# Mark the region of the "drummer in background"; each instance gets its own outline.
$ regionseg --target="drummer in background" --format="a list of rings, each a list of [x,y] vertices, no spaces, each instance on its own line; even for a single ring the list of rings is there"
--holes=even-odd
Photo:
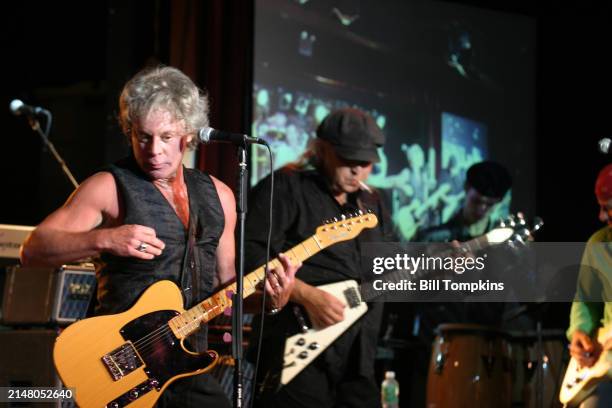
[[[596,340],[598,327],[612,328],[612,287],[609,282],[612,277],[612,250],[611,245],[601,244],[612,242],[612,164],[608,164],[599,173],[595,186],[595,194],[600,207],[599,219],[607,225],[594,233],[588,241],[582,260],[579,275],[575,301],[572,305],[570,316],[570,325],[567,334],[571,342],[570,347],[570,354],[582,366],[590,367],[596,363],[602,351],[612,349],[612,338],[603,344]],[[608,381],[599,384],[594,393],[585,399],[580,406],[581,408],[612,407],[612,382]]]

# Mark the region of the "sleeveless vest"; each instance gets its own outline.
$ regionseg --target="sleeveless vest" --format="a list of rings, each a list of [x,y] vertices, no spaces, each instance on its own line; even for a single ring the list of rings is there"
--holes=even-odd
[[[118,188],[119,198],[123,211],[123,224],[139,224],[155,229],[157,238],[166,243],[161,255],[151,260],[144,260],[128,257],[119,257],[106,252],[101,255],[103,266],[98,273],[98,286],[96,314],[107,314],[125,311],[134,303],[146,288],[160,280],[172,280],[182,291],[186,309],[210,296],[213,292],[214,286],[213,280],[216,273],[216,253],[220,237],[224,227],[224,213],[214,184],[210,176],[192,169],[184,168],[184,176],[189,198],[189,229],[187,230],[168,201],[140,169],[134,159],[130,157],[113,164],[107,169],[114,177]],[[196,349],[200,351],[206,349],[206,327],[196,333]]]

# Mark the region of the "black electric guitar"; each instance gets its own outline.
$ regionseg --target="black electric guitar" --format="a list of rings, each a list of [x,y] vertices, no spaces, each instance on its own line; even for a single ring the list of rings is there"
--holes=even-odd
[[[235,282],[187,311],[183,309],[183,299],[179,288],[171,281],[160,281],[150,286],[130,309],[122,313],[86,319],[73,324],[63,331],[56,341],[53,355],[56,368],[65,386],[74,388],[76,404],[84,408],[113,407],[152,407],[169,384],[179,378],[203,373],[213,369],[219,356],[213,351],[195,353],[189,350],[185,342],[188,336],[232,305],[231,296],[236,290]],[[314,235],[285,252],[292,263],[301,262],[325,248],[338,242],[354,239],[363,229],[376,227],[378,221],[376,215],[368,213],[320,226]],[[262,266],[244,277],[243,296],[247,297],[255,292],[257,286],[264,278],[265,270]],[[276,258],[269,263],[271,269],[281,263]]]

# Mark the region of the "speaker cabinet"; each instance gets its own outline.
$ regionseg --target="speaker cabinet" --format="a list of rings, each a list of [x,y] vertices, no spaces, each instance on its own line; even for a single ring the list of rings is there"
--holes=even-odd
[[[95,271],[92,264],[77,265],[66,265],[59,269],[15,266],[7,269],[2,310],[2,321],[8,325],[41,324],[53,323],[66,324],[85,317],[96,286]]]
[[[58,334],[58,330],[45,330],[0,330],[0,387],[44,387],[61,388],[61,382],[56,374],[52,357],[53,345]],[[63,407],[74,407],[74,403],[70,400],[62,401],[58,400],[54,401],[49,400],[45,402],[28,402],[1,404],[0,406],[17,407],[27,406],[36,408]]]

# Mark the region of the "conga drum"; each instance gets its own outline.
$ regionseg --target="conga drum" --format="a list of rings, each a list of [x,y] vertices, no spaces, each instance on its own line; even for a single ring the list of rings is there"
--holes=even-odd
[[[481,407],[510,408],[512,403],[511,386],[511,355],[510,346],[505,332],[496,328],[471,324],[442,324],[436,329],[437,335],[434,341],[428,374],[427,391],[427,408],[464,408]]]

